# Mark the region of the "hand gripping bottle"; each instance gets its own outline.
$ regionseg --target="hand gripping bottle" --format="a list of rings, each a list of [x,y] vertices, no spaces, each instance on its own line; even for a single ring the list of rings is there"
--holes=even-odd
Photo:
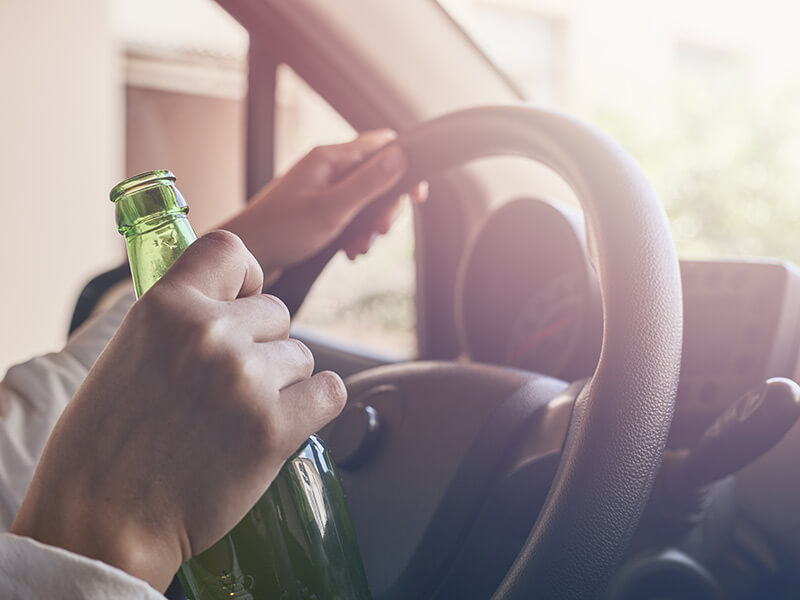
[[[212,547],[183,564],[178,575],[186,594],[194,600],[371,600],[358,546],[341,484],[328,450],[318,437],[312,435],[287,461],[267,491],[235,527]],[[125,236],[137,296],[144,294],[169,268],[180,255],[197,237],[187,218],[188,207],[170,171],[151,171],[124,181],[111,190],[111,200],[115,203],[118,231]]]

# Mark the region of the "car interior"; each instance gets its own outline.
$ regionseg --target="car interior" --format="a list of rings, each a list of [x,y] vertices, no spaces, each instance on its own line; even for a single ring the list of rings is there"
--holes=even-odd
[[[800,597],[800,470],[795,467],[800,450],[800,386],[800,269],[779,258],[679,258],[663,205],[645,171],[623,145],[594,125],[557,110],[538,106],[496,65],[444,7],[435,1],[217,0],[249,33],[246,109],[246,188],[249,197],[275,176],[276,72],[287,64],[357,131],[394,127],[409,160],[408,172],[392,193],[370,205],[326,250],[284,273],[270,290],[298,314],[315,282],[348,237],[358,233],[373,210],[421,180],[430,182],[430,200],[413,209],[415,356],[401,357],[327,336],[300,324],[293,331],[314,353],[317,370],[331,369],[346,377],[349,399],[342,414],[319,433],[333,452],[347,496],[372,594],[378,600],[423,599],[787,599]],[[76,303],[71,329],[83,322],[112,287],[130,276],[124,265],[91,280]],[[184,597],[173,585],[167,597]]]

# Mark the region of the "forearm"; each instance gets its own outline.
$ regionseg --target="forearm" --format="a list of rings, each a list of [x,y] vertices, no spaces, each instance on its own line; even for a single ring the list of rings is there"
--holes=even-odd
[[[283,245],[279,235],[272,231],[274,216],[269,214],[264,205],[255,201],[242,211],[227,221],[221,224],[218,228],[232,232],[242,239],[248,249],[259,263],[263,271],[265,288],[278,279],[283,271],[291,262],[289,257],[283,255],[281,248]]]
[[[398,135],[390,130],[377,130],[364,133],[351,142],[315,148],[287,172],[256,193],[244,210],[220,226],[240,237],[262,267],[267,286],[278,278],[283,271],[306,260],[328,246],[363,209],[388,192],[397,184],[406,170],[407,160],[400,147],[392,143]],[[375,236],[388,231],[400,205],[399,197],[392,203],[381,206],[377,214],[371,215],[370,222],[362,224],[362,231],[344,244],[344,250],[351,259],[368,251]],[[419,185],[410,192],[414,202],[422,202],[427,196],[427,186]]]
[[[0,532],[8,531],[30,483],[35,468],[49,435],[67,403],[84,380],[86,374],[117,328],[134,298],[127,296],[101,315],[93,319],[72,336],[62,351],[35,358],[25,363],[12,367],[0,384]]]

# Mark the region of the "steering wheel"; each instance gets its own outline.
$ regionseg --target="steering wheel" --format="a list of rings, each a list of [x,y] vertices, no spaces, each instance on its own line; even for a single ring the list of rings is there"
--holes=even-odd
[[[493,600],[519,600],[532,598],[586,599],[599,597],[621,558],[642,514],[660,464],[674,408],[682,344],[682,302],[678,262],[663,208],[647,179],[632,157],[608,135],[585,123],[559,113],[523,105],[465,109],[430,121],[402,134],[396,142],[407,152],[409,170],[392,194],[470,160],[497,155],[519,155],[550,166],[572,187],[581,203],[593,235],[604,315],[603,342],[597,369],[585,385],[572,386],[574,400],[553,482],[526,541],[492,596]],[[482,461],[492,445],[480,442],[488,427],[497,427],[496,411],[515,403],[533,411],[565,393],[566,383],[499,367],[453,363],[412,362],[371,369],[349,379],[350,405],[361,404],[385,390],[400,390],[406,399],[403,419],[416,427],[416,436],[403,441],[402,424],[390,428],[383,452],[391,457],[343,477],[360,537],[365,530],[392,526],[401,546],[406,524],[385,525],[388,519],[402,520],[402,511],[387,515],[374,507],[381,502],[402,503],[402,488],[387,493],[403,464],[397,456],[424,462],[424,454],[443,465],[435,475],[444,480],[429,508],[424,497],[409,500],[433,516],[420,526],[428,535],[460,475]],[[378,592],[380,598],[436,596],[420,589],[394,587]],[[446,436],[446,442],[426,449],[430,437]],[[438,419],[438,433],[425,432],[425,424]]]

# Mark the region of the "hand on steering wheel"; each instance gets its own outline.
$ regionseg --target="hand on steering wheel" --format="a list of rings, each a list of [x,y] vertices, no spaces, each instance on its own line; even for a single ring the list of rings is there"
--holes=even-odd
[[[398,137],[394,131],[383,129],[363,133],[350,142],[316,147],[285,174],[267,185],[253,197],[246,208],[219,228],[232,231],[240,236],[262,265],[267,281],[273,280],[281,271],[312,256],[337,237],[359,211],[394,186],[407,169],[407,160],[401,148],[390,144]],[[402,195],[398,193],[343,247],[351,260],[369,250],[376,236],[388,232],[400,208]],[[422,202],[428,197],[426,184],[419,184],[409,194],[413,202]]]

